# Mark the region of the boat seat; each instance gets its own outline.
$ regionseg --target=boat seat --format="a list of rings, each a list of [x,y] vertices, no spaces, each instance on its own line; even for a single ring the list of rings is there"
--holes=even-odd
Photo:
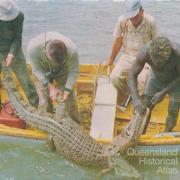
[[[113,85],[110,81],[108,77],[101,77],[98,79],[96,95],[95,97],[92,115],[90,133],[91,137],[92,137],[98,141],[107,142],[111,142],[113,138],[114,126],[115,122],[116,108],[117,95],[117,91]]]

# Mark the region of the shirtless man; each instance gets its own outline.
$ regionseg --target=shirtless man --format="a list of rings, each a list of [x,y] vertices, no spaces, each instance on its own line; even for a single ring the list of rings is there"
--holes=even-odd
[[[170,99],[168,109],[168,115],[166,119],[166,123],[165,132],[173,131],[172,130],[176,124],[178,116],[180,105],[180,44],[175,43],[170,41],[165,37],[157,37],[150,43],[144,46],[139,52],[131,70],[130,70],[128,79],[128,83],[132,96],[133,104],[136,110],[140,113],[144,113],[146,107],[150,107],[152,109],[154,105],[162,101],[165,95],[169,94]],[[137,89],[137,77],[143,68],[146,62],[151,66],[151,71],[149,77],[148,82],[145,89],[144,97],[144,101],[141,100]]]

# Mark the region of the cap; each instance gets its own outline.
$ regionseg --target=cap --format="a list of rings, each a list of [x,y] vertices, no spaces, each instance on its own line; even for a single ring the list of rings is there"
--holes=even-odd
[[[142,8],[142,4],[141,0],[125,0],[125,6],[126,10],[125,17],[130,18],[134,17],[139,13],[141,6]]]
[[[19,8],[18,7],[13,0],[0,0],[0,20],[5,21],[10,21],[14,19],[18,16],[19,12]]]

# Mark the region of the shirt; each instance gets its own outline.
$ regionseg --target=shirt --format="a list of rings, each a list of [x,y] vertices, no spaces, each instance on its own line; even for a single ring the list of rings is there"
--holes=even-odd
[[[4,21],[0,20],[0,52],[5,53],[10,53],[14,55],[14,57],[17,53],[18,49],[21,49],[22,38],[22,34],[23,24],[24,16],[22,12],[19,12],[19,15],[14,19],[10,21]]]
[[[120,16],[116,24],[114,31],[114,38],[123,37],[122,52],[125,53],[130,56],[136,56],[138,52],[139,49],[145,44],[157,36],[157,29],[155,19],[151,16],[147,14],[143,14],[143,19],[139,26],[137,28],[133,26],[133,25],[130,20],[130,19],[125,18],[124,16]]]

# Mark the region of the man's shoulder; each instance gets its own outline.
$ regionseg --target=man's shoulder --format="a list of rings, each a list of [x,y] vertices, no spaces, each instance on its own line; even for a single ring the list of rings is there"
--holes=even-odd
[[[128,23],[129,21],[124,15],[120,15],[122,16],[119,16],[116,24],[116,28],[114,29],[118,28],[119,30],[119,28],[124,31],[125,29],[125,27],[130,25],[130,23]]]
[[[144,17],[147,23],[154,24],[156,20],[155,19],[152,15],[146,13],[145,12]]]
[[[65,45],[68,41],[69,42],[71,43],[72,41],[70,39],[63,35],[57,32],[44,32],[40,34],[31,39],[29,43],[28,42],[28,47],[32,48],[36,48],[42,46],[44,46],[47,41],[55,40],[59,40],[65,43]]]
[[[24,17],[24,13],[21,11],[20,10],[18,16],[21,17],[25,18]]]
[[[63,42],[64,42],[64,43],[66,46],[67,50],[71,52],[72,50],[72,53],[77,50],[75,43],[68,37],[58,32],[53,32],[53,31],[51,32],[47,32],[46,35],[46,39],[49,40],[59,40]]]
[[[19,13],[17,17],[15,19],[11,20],[11,22],[15,22],[15,23],[19,21],[20,22],[24,20],[24,15],[22,11],[19,11]]]
[[[27,47],[28,50],[32,50],[31,51],[36,49],[44,44],[46,40],[45,36],[42,34],[39,35],[31,39],[28,44]]]
[[[117,22],[121,24],[121,23],[125,23],[128,19],[123,15],[121,15],[120,17],[119,15]]]

